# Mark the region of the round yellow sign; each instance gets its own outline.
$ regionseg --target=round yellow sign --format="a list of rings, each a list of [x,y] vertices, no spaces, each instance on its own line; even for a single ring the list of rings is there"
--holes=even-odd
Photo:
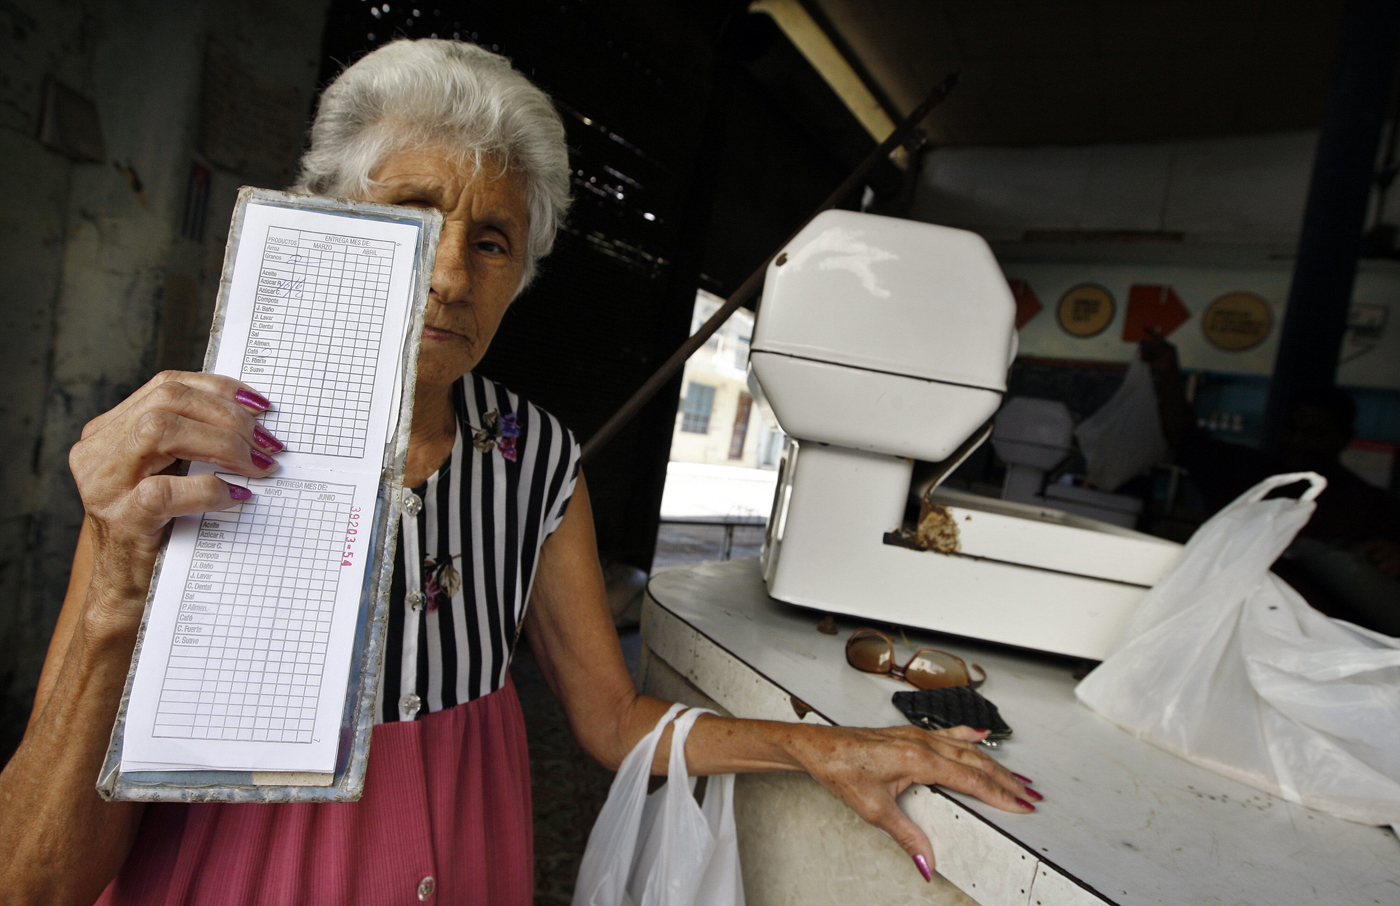
[[[1247,292],[1233,292],[1220,296],[1209,304],[1201,320],[1203,334],[1210,343],[1220,350],[1234,352],[1252,349],[1264,341],[1270,332],[1272,324],[1272,312],[1268,302],[1257,295]]]
[[[1083,338],[1095,336],[1105,330],[1113,320],[1115,313],[1115,304],[1112,294],[1103,286],[1087,283],[1073,287],[1062,296],[1058,308],[1058,320],[1062,328],[1071,335]]]

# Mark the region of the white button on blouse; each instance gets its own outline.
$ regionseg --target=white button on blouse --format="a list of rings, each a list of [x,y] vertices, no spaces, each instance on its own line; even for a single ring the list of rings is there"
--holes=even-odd
[[[542,544],[559,525],[576,486],[580,448],[575,438],[556,418],[489,380],[470,373],[454,386],[454,407],[458,421],[452,452],[422,487],[401,489],[398,542],[391,585],[385,661],[379,697],[382,721],[409,721],[489,694],[503,687],[520,632]]]

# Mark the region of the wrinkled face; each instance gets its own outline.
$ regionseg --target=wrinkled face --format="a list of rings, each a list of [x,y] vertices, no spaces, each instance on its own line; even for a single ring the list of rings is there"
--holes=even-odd
[[[523,277],[528,223],[528,204],[523,180],[512,172],[501,173],[491,166],[477,172],[469,161],[457,164],[447,152],[430,147],[391,154],[371,175],[376,184],[368,195],[368,201],[437,209],[445,216],[427,305],[417,381],[421,390],[444,388],[476,366],[484,355]]]

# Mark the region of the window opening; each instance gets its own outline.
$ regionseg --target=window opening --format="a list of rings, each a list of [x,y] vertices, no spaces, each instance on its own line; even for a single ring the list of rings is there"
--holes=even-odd
[[[753,401],[749,395],[741,393],[739,396],[728,457],[732,460],[742,459]]]
[[[682,418],[681,431],[702,434],[708,434],[710,417],[712,413],[715,387],[693,382],[688,385],[687,392],[682,408]]]

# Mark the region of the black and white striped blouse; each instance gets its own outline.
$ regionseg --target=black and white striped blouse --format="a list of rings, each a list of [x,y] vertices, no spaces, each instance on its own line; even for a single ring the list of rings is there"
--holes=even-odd
[[[493,381],[468,373],[452,388],[459,429],[449,460],[422,486],[406,491],[391,588],[388,636],[380,696],[380,722],[408,720],[476,699],[502,688],[524,615],[541,545],[559,525],[577,482],[580,448],[571,432],[554,417]]]

